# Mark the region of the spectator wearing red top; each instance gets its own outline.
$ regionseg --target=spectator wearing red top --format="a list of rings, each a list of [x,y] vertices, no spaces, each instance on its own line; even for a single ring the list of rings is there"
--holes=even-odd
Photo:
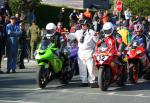
[[[83,14],[84,18],[88,20],[91,20],[92,19],[92,15],[90,11],[89,12],[89,8],[87,8],[85,12]]]
[[[103,14],[102,18],[102,22],[104,25],[107,21],[108,23],[110,19],[108,15],[108,11],[106,10]]]
[[[59,22],[57,23],[56,32],[58,32],[64,36],[66,42],[67,39],[65,35],[66,34],[66,30],[63,26],[62,22]]]
[[[63,34],[67,31],[63,28],[63,26],[61,22],[58,22],[57,25],[56,32],[58,32],[62,34]]]

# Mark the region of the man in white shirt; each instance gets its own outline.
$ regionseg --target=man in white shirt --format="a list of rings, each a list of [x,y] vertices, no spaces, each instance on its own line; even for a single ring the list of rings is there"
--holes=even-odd
[[[98,39],[98,35],[97,37],[96,34],[91,28],[90,30],[90,26],[89,23],[85,20],[83,24],[82,23],[82,28],[81,30],[77,30],[74,35],[76,38],[78,42],[78,48],[79,46],[78,55],[78,60],[80,75],[80,77],[82,81],[82,86],[84,87],[88,86],[88,82],[90,83],[90,87],[93,88],[97,87],[97,84],[95,82],[95,73],[94,62],[92,57],[95,50],[95,46]],[[88,78],[87,75],[87,70],[88,72]]]

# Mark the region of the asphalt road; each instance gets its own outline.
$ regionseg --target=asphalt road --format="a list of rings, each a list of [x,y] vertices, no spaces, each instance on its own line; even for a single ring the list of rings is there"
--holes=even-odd
[[[127,84],[125,87],[118,87],[114,86],[110,87],[108,91],[107,92],[103,92],[98,88],[83,87],[79,87],[79,85],[80,81],[78,76],[74,77],[70,84],[66,85],[62,85],[57,81],[59,80],[55,80],[49,83],[46,88],[42,90],[42,89],[38,88],[37,84],[36,83],[36,69],[38,68],[35,62],[29,62],[31,63],[26,63],[26,67],[28,68],[23,70],[17,69],[17,73],[13,74],[0,74],[0,103],[149,103],[150,101],[150,81],[145,81],[141,79],[138,84],[134,85]],[[3,61],[2,65],[3,67],[3,71],[6,71],[6,62]]]

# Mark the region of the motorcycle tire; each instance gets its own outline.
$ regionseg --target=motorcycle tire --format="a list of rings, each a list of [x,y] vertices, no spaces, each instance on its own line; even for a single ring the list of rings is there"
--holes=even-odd
[[[131,63],[129,66],[129,79],[132,84],[136,84],[138,80],[138,68],[137,70],[138,66],[134,63]]]
[[[116,84],[121,87],[126,85],[125,84],[125,83],[127,79],[127,72],[126,68],[123,68],[122,71],[122,75],[121,73],[120,78],[119,82],[118,80]]]
[[[111,81],[111,76],[112,78],[111,73],[111,69],[109,68],[101,68],[99,69],[98,80],[98,84],[101,90],[103,91],[107,91],[107,90],[109,86]]]
[[[146,72],[143,77],[145,80],[150,80],[150,70]]]
[[[44,89],[48,83],[49,79],[49,75],[45,75],[47,74],[51,74],[49,73],[45,73],[46,71],[42,66],[41,68],[37,70],[37,83],[39,87],[40,88]]]
[[[71,68],[70,66],[70,62],[69,60],[67,64],[66,62],[66,66],[65,64],[64,66],[61,77],[60,78],[60,82],[63,84],[68,84],[70,80],[71,80],[74,74],[74,68]]]

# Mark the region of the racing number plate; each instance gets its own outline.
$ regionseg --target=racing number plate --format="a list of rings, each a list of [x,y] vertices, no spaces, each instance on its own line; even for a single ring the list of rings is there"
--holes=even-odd
[[[98,54],[97,59],[100,63],[101,64],[108,59],[108,56],[103,55],[99,55]]]

